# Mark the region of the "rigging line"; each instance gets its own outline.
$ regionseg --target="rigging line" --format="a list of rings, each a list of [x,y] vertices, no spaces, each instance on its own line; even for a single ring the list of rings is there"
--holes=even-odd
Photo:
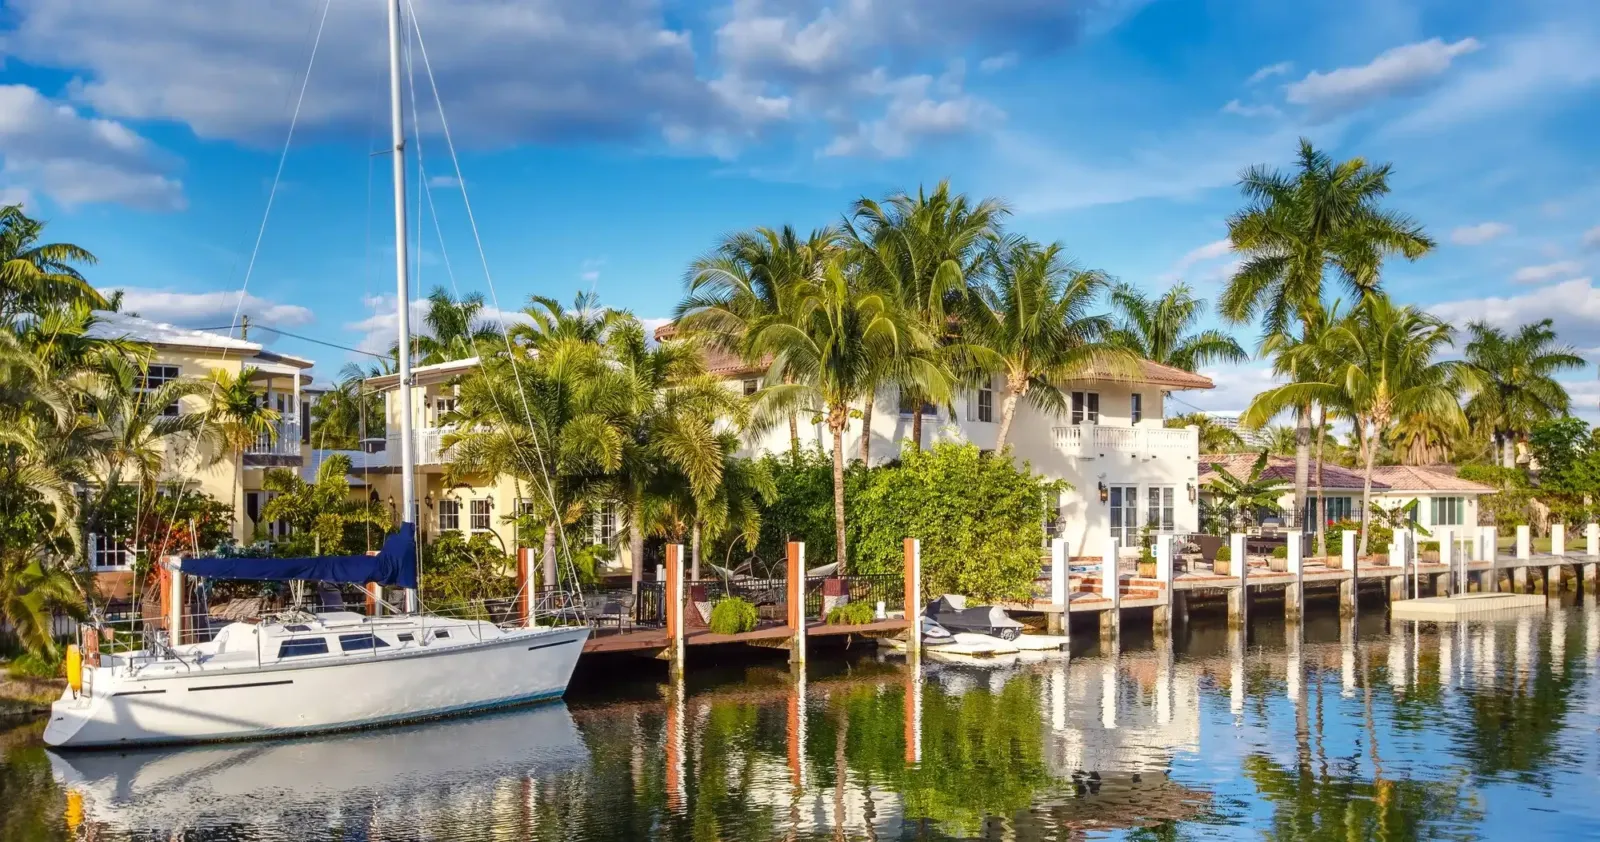
[[[507,350],[523,411],[531,429],[535,428],[525,389],[523,385],[515,354],[498,300],[497,292],[466,187],[459,160],[443,107],[442,101],[412,0],[405,0],[411,12],[412,27],[415,31],[417,44],[435,101],[453,167],[493,305],[498,315],[496,321],[506,344]],[[553,488],[548,480],[548,464],[536,434],[531,440],[542,470],[539,475],[546,478],[543,488],[555,520],[557,509]],[[557,529],[569,566],[573,566],[572,553],[564,529]]]
[[[417,44],[435,101],[456,178],[470,225],[493,305],[499,317],[495,319],[506,346],[523,411],[531,429],[536,429],[510,338],[491,273],[454,144],[420,26],[411,0],[406,0]],[[538,475],[547,478],[542,488],[552,513],[552,519],[559,521],[553,488],[548,480],[548,462],[535,434],[531,439],[541,470]],[[557,532],[569,566],[574,568],[571,549],[564,530],[558,527]],[[504,420],[505,414],[495,397],[496,406]],[[419,160],[421,155],[419,133]],[[575,587],[577,578],[574,574],[573,580]]]
[[[257,329],[271,332],[288,337],[353,353],[361,354],[381,359],[389,359],[388,355],[365,350],[294,333],[263,324],[251,325]],[[193,330],[222,330],[231,327],[227,325],[211,327],[193,328]]]
[[[247,294],[248,287],[264,236],[286,161],[290,149],[323,35],[332,0],[325,0],[324,7],[320,15],[305,71],[303,75],[283,147],[277,165],[262,219],[252,249],[229,328],[229,335],[238,323]],[[181,485],[174,497],[173,513],[169,523],[169,536],[171,528],[177,524],[177,517],[183,495]],[[190,436],[183,452],[187,454],[198,446],[200,436]],[[221,357],[226,360],[229,348],[224,348]],[[242,475],[242,448],[241,463],[238,468]],[[238,514],[236,510],[231,514],[236,518]]]

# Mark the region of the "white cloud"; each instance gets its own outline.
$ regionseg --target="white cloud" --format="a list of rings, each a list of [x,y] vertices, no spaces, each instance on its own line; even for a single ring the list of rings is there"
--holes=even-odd
[[[1429,306],[1429,310],[1458,327],[1476,319],[1504,328],[1512,328],[1546,318],[1552,318],[1560,341],[1578,347],[1592,348],[1600,345],[1600,288],[1596,288],[1591,279],[1584,277],[1532,289],[1517,295],[1484,297],[1445,302]]]
[[[452,175],[435,175],[428,178],[428,186],[434,188],[457,188],[460,184],[460,180]]]
[[[1254,85],[1274,76],[1288,74],[1293,68],[1292,62],[1284,61],[1265,66],[1254,72],[1246,81],[1246,85]]]
[[[1520,109],[1548,107],[1559,94],[1576,92],[1600,82],[1600,35],[1579,25],[1565,25],[1503,39],[1488,53],[1486,66],[1464,71],[1453,78],[1417,110],[1396,122],[1390,129],[1397,132],[1427,132],[1464,121]]]
[[[117,203],[150,210],[177,210],[185,206],[181,182],[168,176],[164,158],[149,142],[119,122],[82,115],[72,106],[51,101],[34,88],[24,85],[0,85],[0,154],[4,160],[0,177],[13,195],[30,196],[34,190],[69,208],[80,204]]]
[[[0,186],[0,206],[20,205],[26,207],[33,204],[33,197],[31,191],[23,187],[11,185]]]
[[[390,295],[365,297],[363,304],[368,310],[368,315],[361,319],[343,325],[343,329],[362,334],[355,347],[370,353],[386,353],[395,345],[398,334],[398,311],[395,297]],[[506,311],[486,305],[478,312],[476,324],[493,326],[501,330],[510,325],[531,322],[526,315],[518,311]],[[430,304],[426,299],[410,301],[410,329],[413,335],[432,335],[424,320]]]
[[[601,275],[601,270],[606,262],[605,258],[588,258],[581,261],[580,266],[579,279],[592,285],[598,281]]]
[[[106,296],[119,289],[123,294],[123,311],[137,314],[143,318],[189,328],[213,328],[234,323],[235,312],[248,316],[256,324],[288,328],[312,323],[315,317],[311,309],[298,305],[280,303],[247,293],[241,303],[239,290],[223,290],[194,293],[135,287],[120,287],[101,290]]]
[[[1191,406],[1207,411],[1242,411],[1261,392],[1280,383],[1268,363],[1248,362],[1243,364],[1221,365],[1204,369],[1198,373],[1211,379],[1216,385],[1215,389],[1176,392],[1167,408],[1167,414],[1176,415],[1191,411]]]
[[[1582,245],[1588,249],[1595,249],[1600,248],[1600,226],[1596,226],[1587,230],[1582,236]]]
[[[919,139],[960,134],[1000,120],[1005,116],[997,107],[963,92],[964,67],[958,62],[938,78],[925,74],[893,78],[881,67],[855,80],[854,88],[869,96],[884,97],[888,102],[880,117],[861,122],[848,132],[837,136],[817,154],[824,157],[866,155],[884,158],[906,157]]]
[[[1326,73],[1313,71],[1299,81],[1285,87],[1288,102],[1309,107],[1317,114],[1328,115],[1360,107],[1379,98],[1414,90],[1445,72],[1458,57],[1478,50],[1483,45],[1470,36],[1450,44],[1436,38],[1390,49],[1365,65],[1339,68]]]
[[[1008,51],[982,59],[979,64],[980,71],[986,73],[993,73],[1012,68],[1018,64],[1019,56],[1015,51]]]
[[[1563,278],[1569,279],[1583,271],[1582,264],[1576,261],[1560,261],[1554,263],[1523,267],[1517,270],[1512,277],[1513,281],[1520,284],[1539,284]]]
[[[1231,239],[1224,238],[1206,244],[1191,250],[1181,257],[1174,266],[1172,271],[1179,276],[1198,263],[1210,261],[1231,254],[1233,250]]]
[[[1246,105],[1238,99],[1233,99],[1223,106],[1221,112],[1249,118],[1258,117],[1270,117],[1277,116],[1282,113],[1278,108],[1270,104]]]
[[[1452,230],[1450,234],[1451,241],[1459,245],[1479,245],[1489,242],[1512,232],[1512,227],[1504,223],[1491,221],[1472,225],[1461,226]]]

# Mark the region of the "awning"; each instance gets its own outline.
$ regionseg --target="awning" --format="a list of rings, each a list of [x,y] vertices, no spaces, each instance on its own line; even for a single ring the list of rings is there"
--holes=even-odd
[[[181,560],[180,569],[186,574],[210,578],[283,581],[301,580],[359,584],[375,582],[381,585],[416,588],[417,578],[415,525],[402,523],[399,531],[386,539],[377,555],[333,556],[302,558],[198,558]]]

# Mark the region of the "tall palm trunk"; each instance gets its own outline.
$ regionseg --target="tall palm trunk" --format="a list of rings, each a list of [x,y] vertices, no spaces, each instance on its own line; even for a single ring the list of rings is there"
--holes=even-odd
[[[923,418],[921,410],[923,402],[920,395],[913,395],[912,406],[912,425],[911,436],[914,447],[918,450],[922,450],[922,439]]]
[[[643,577],[644,555],[644,520],[641,501],[636,501],[632,507],[632,513],[630,529],[629,548],[631,564],[631,587],[634,594],[638,594]]]
[[[860,458],[863,465],[870,468],[870,446],[872,433],[873,411],[876,397],[875,392],[867,397],[863,402],[862,423],[862,431],[860,445]]]
[[[1001,421],[996,440],[995,449],[997,453],[1004,449],[1020,398],[1026,391],[1026,382],[1019,384],[1007,382],[1007,393],[1002,405]]]
[[[1503,443],[1503,467],[1509,469],[1514,469],[1516,466],[1516,437],[1512,432],[1508,431],[1504,434]]]
[[[1295,503],[1288,524],[1291,528],[1300,527],[1303,517],[1309,482],[1311,441],[1311,406],[1307,404],[1300,407],[1297,413],[1295,436]]]
[[[1318,557],[1327,558],[1327,524],[1328,518],[1324,472],[1324,453],[1327,429],[1327,410],[1325,406],[1321,408],[1320,420],[1317,430],[1316,455],[1316,486],[1318,490],[1318,518],[1316,526]]]
[[[1370,441],[1364,424],[1360,430],[1361,439],[1363,443],[1364,472],[1361,521],[1361,533],[1358,546],[1357,559],[1364,556],[1368,553],[1370,529],[1372,478],[1379,425],[1373,422]]]
[[[701,533],[701,521],[696,517],[691,528],[691,568],[690,577],[691,581],[700,581]]]
[[[837,575],[843,575],[846,571],[846,531],[844,489],[843,431],[848,415],[847,407],[843,405],[829,406],[829,416],[828,421],[833,441],[832,463],[833,467],[834,502]]]
[[[798,459],[800,452],[800,438],[798,420],[798,416],[792,412],[788,418],[791,448],[791,458]]]

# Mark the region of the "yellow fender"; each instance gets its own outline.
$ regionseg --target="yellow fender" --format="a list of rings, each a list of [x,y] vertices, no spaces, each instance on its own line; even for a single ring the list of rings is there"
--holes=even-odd
[[[66,679],[74,694],[81,692],[82,688],[82,674],[83,662],[81,650],[77,644],[72,644],[67,647],[65,662]]]

